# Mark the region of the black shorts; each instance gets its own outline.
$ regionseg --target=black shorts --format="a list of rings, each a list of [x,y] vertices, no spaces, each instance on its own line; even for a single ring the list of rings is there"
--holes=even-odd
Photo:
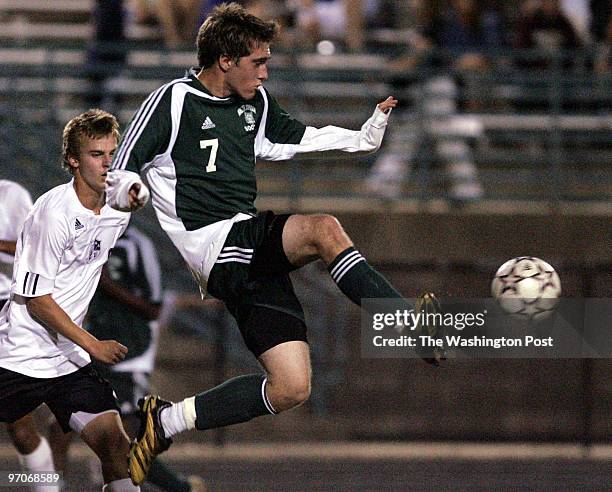
[[[114,390],[116,399],[123,416],[139,412],[138,400],[150,393],[151,385],[150,383],[151,377],[150,373],[140,372],[129,372],[115,371],[105,364],[94,362],[95,371],[103,378],[108,381]]]
[[[297,268],[288,261],[282,245],[282,232],[289,215],[277,215],[269,211],[258,214],[252,219],[238,222],[233,225],[227,237],[220,255],[212,269],[207,286],[208,292],[213,296],[225,302],[228,309],[235,318],[248,348],[257,357],[267,350],[281,343],[289,341],[307,341],[306,328],[303,309],[296,295],[290,278],[288,274]]]
[[[14,422],[33,411],[42,404],[46,403],[60,424],[65,433],[71,430],[69,423],[72,414],[78,412],[96,414],[111,410],[119,410],[110,384],[99,376],[90,364],[74,372],[54,378],[34,378],[0,367],[0,422]]]

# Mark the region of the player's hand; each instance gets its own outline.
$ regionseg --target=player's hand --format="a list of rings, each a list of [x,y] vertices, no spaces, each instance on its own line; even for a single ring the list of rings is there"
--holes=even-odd
[[[372,115],[361,127],[359,137],[359,151],[368,153],[377,151],[381,145],[389,117],[390,111],[396,106],[398,101],[390,95],[389,97],[377,105]]]
[[[139,209],[143,207],[147,202],[149,198],[149,192],[147,188],[144,184],[140,183],[134,183],[131,187],[128,194],[129,204],[130,210],[134,211]]]
[[[97,340],[92,346],[88,353],[97,360],[104,363],[112,365],[122,361],[125,357],[128,351],[127,347],[114,340]]]
[[[399,101],[392,96],[389,96],[389,97],[377,105],[378,109],[385,113],[388,113],[391,109],[396,107]]]
[[[130,171],[120,170],[111,170],[107,172],[106,183],[106,203],[111,207],[117,210],[125,212],[133,212],[141,208],[147,203],[150,194],[148,189],[142,182],[138,174]]]

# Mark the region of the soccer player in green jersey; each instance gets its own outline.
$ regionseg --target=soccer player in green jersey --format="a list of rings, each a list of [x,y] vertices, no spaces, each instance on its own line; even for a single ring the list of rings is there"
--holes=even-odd
[[[126,198],[133,185],[147,193],[137,173],[145,177],[150,188],[153,205],[161,225],[181,253],[204,292],[224,301],[237,322],[246,344],[264,367],[265,373],[239,376],[207,391],[173,404],[151,395],[141,403],[142,419],[138,440],[131,447],[129,462],[133,483],[142,483],[153,458],[170,445],[172,436],[187,429],[207,429],[244,422],[258,416],[281,412],[302,404],[310,395],[311,366],[303,311],[291,284],[288,272],[321,258],[342,292],[359,306],[363,298],[390,298],[402,301],[401,295],[360,255],[336,218],[330,215],[277,215],[272,212],[257,213],[254,202],[256,196],[255,159],[286,160],[298,154],[326,151],[373,152],[380,147],[390,111],[398,102],[392,96],[380,103],[358,132],[329,125],[319,129],[302,124],[284,111],[262,84],[267,80],[270,45],[277,31],[276,23],[261,20],[234,3],[220,5],[211,13],[200,28],[197,39],[199,70],[191,69],[185,77],[169,82],[151,94],[135,115],[118,150],[108,179],[107,200],[114,208],[129,209]]]

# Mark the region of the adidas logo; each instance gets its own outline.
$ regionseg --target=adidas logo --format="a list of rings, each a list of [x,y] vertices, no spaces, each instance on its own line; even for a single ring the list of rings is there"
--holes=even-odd
[[[216,126],[212,121],[209,116],[207,116],[201,127],[203,130],[215,128]]]
[[[75,230],[79,230],[84,228],[85,227],[78,219],[75,219]]]

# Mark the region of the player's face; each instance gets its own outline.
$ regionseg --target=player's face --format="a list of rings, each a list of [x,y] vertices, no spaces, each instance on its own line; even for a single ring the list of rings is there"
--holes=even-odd
[[[249,56],[242,57],[236,62],[232,62],[226,73],[226,82],[231,93],[236,94],[247,100],[253,98],[256,94],[258,89],[268,77],[268,69],[267,64],[270,57],[270,47],[268,43],[260,43]]]
[[[80,179],[91,189],[99,194],[104,194],[107,172],[110,167],[114,153],[117,147],[117,139],[112,135],[108,135],[99,138],[81,137],[79,159],[70,159],[76,179]]]

